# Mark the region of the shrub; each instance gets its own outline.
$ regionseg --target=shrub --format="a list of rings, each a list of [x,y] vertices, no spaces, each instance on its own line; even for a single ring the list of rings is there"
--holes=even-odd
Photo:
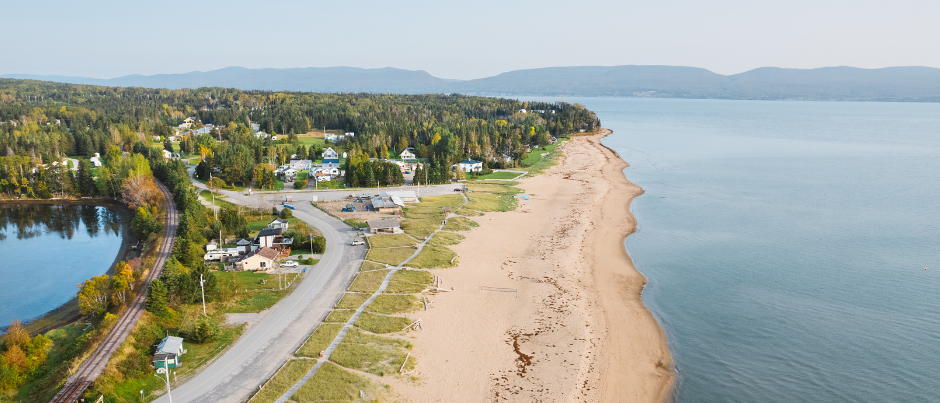
[[[308,180],[298,180],[294,182],[293,187],[298,190],[306,188],[308,184]]]

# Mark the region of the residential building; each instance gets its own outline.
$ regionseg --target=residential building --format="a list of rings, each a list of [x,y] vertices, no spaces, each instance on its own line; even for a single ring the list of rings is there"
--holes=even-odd
[[[280,252],[284,252],[286,250],[289,254],[290,246],[293,242],[292,238],[285,237],[282,235],[284,228],[272,228],[268,227],[261,230],[256,237],[253,244],[258,246],[260,248],[272,248]]]
[[[459,169],[465,172],[479,172],[483,170],[483,162],[470,159],[465,161],[460,162],[455,166]]]
[[[162,150],[164,158],[167,159],[168,159],[172,158],[173,154],[171,151],[165,149],[163,150]]]
[[[325,133],[324,135],[324,139],[332,142],[336,142],[337,136],[337,135],[330,133]]]
[[[167,336],[158,345],[152,362],[153,362],[155,368],[163,368],[170,369],[177,368],[181,365],[180,356],[186,353],[186,351],[183,347],[183,337]]]
[[[288,167],[298,170],[310,170],[312,167],[312,161],[304,159],[305,160],[291,160]]]
[[[206,250],[209,251],[213,251],[218,249],[218,244],[215,240],[211,241],[206,245]]]
[[[332,163],[339,164],[339,155],[332,147],[329,147],[323,152],[322,159],[323,164]]]
[[[416,155],[414,153],[414,149],[412,148],[407,148],[401,152],[399,156],[402,160],[416,159]]]
[[[398,219],[391,218],[393,219],[371,220],[366,222],[369,233],[374,234],[387,234],[402,233]]]
[[[387,194],[384,194],[370,198],[372,209],[381,213],[386,213],[401,214],[401,208],[404,207],[404,203],[401,198],[395,196],[391,196]]]
[[[236,270],[241,271],[265,271],[275,267],[275,260],[279,254],[277,250],[265,247],[262,247],[250,253],[249,253],[240,259],[235,263]]]
[[[100,160],[100,155],[99,153],[95,153],[95,156],[90,158],[90,161],[94,167],[98,167],[102,166],[102,164]]]
[[[277,218],[271,222],[267,227],[270,228],[280,228],[283,230],[287,230],[289,226],[289,225],[288,221],[281,218]]]
[[[236,242],[236,247],[237,251],[241,254],[247,254],[256,248],[252,248],[252,242],[247,239],[241,239]]]

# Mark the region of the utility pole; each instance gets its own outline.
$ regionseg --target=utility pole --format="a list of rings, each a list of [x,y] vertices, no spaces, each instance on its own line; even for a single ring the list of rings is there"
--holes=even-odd
[[[205,298],[204,293],[204,279],[202,274],[200,274],[200,282],[202,298],[203,309],[204,311],[204,316],[206,316]]]
[[[166,380],[165,380],[167,388],[169,403],[172,403],[172,397],[170,393],[169,373],[169,369],[167,364],[165,362],[165,367],[157,369],[158,374],[162,373],[166,375]],[[155,376],[162,380],[164,380],[159,377],[160,376],[155,374],[154,377]]]

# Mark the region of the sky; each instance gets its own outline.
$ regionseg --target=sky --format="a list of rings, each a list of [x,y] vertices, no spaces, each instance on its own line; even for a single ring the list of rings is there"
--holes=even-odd
[[[481,78],[512,70],[558,66],[669,65],[702,67],[721,74],[735,74],[759,67],[811,68],[843,65],[867,68],[916,65],[940,68],[940,25],[934,21],[940,13],[940,1],[809,0],[765,1],[746,0],[566,1],[404,1],[400,0],[316,1],[58,1],[4,0],[0,37],[4,38],[0,60],[0,74],[36,74],[110,78],[132,74],[184,73],[236,66],[255,68],[322,67],[345,66],[368,68],[392,67],[425,71],[440,78],[459,79]]]

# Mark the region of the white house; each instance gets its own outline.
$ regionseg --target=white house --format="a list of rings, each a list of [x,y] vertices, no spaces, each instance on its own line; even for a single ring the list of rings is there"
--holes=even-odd
[[[291,160],[289,164],[290,168],[298,170],[307,170],[311,169],[312,165],[312,161],[310,160]]]
[[[329,181],[338,177],[339,177],[340,173],[339,169],[335,167],[320,167],[311,172],[313,177],[315,177],[317,182],[322,182]]]
[[[336,141],[337,137],[335,134],[329,133],[325,133],[324,135],[324,139],[327,140],[334,142]]]
[[[172,158],[173,154],[173,153],[165,149],[161,151],[163,151],[163,155],[165,159],[169,159]]]
[[[99,153],[95,153],[95,156],[90,158],[90,161],[94,167],[98,167],[102,166],[102,164],[100,160],[100,155]]]
[[[322,163],[339,163],[339,157],[337,152],[330,147],[329,147],[323,152],[322,159]]]
[[[460,162],[457,164],[457,168],[465,172],[479,172],[483,170],[483,162],[470,159],[465,161]]]
[[[275,218],[270,224],[269,222],[268,228],[280,228],[284,230],[288,229],[289,225],[288,221],[281,218]]]
[[[351,132],[348,132],[344,134],[346,135],[344,136],[349,137],[355,137],[355,133]]]
[[[289,168],[285,170],[282,173],[284,180],[289,182],[294,180],[298,173],[297,169]]]
[[[416,159],[413,148],[407,148],[401,152],[399,156],[401,160]]]

